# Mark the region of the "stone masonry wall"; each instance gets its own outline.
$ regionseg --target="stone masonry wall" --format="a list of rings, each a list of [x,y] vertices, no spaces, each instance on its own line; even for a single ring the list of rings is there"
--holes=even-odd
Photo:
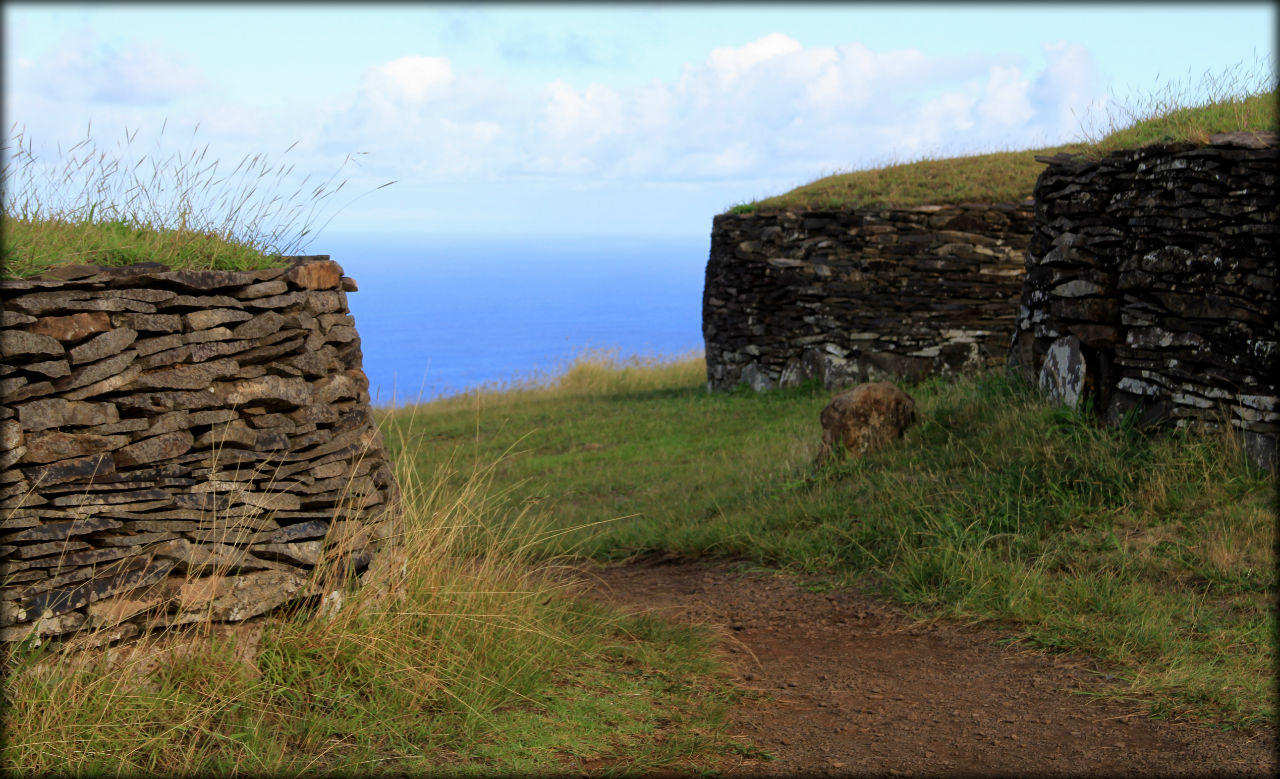
[[[11,641],[97,629],[99,641],[127,637],[147,625],[244,620],[365,569],[395,524],[396,484],[370,410],[359,339],[344,296],[357,285],[326,257],[306,257],[286,268],[252,271],[173,271],[151,262],[124,268],[66,267],[34,279],[0,281],[4,304],[0,329],[0,441],[0,640]]]
[[[814,377],[830,388],[867,380],[919,378],[973,371],[1003,363],[1014,323],[1032,217],[1029,204],[967,204],[954,206],[720,215],[715,217],[703,301],[703,321],[709,389],[722,390],[744,383],[757,390],[795,384]]]
[[[1122,152],[1091,162],[1066,156],[1041,159],[1048,164],[1035,189],[1036,211],[1016,332],[1009,355],[1009,370],[1038,383],[1056,400],[1074,405],[1087,399],[1112,423],[1133,409],[1142,422],[1183,426],[1194,421],[1213,427],[1226,421],[1241,431],[1248,456],[1262,468],[1276,468],[1280,415],[1277,384],[1280,380],[1280,313],[1277,309],[1277,133],[1239,133],[1212,137],[1209,145],[1163,145]]]

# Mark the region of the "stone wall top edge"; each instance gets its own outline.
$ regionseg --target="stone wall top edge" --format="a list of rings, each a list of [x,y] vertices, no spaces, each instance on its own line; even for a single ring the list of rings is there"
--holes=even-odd
[[[1030,214],[1034,207],[1031,197],[1019,202],[967,202],[955,204],[925,204],[914,206],[865,206],[838,208],[795,208],[762,209],[748,213],[724,213],[716,215],[713,219],[713,224],[721,220],[734,220],[771,219],[785,216],[821,218],[825,216],[835,217],[841,215],[895,213],[909,214],[932,213],[948,209],[963,210],[983,210],[992,209],[1010,211],[1025,211]]]
[[[1127,161],[1167,154],[1180,154],[1188,152],[1211,152],[1219,150],[1252,151],[1268,156],[1280,150],[1280,132],[1270,131],[1251,131],[1210,135],[1208,143],[1186,141],[1147,144],[1143,146],[1115,150],[1093,160],[1078,154],[1062,153],[1045,156],[1035,156],[1036,160],[1051,166],[1086,167],[1104,162]]]
[[[323,289],[354,288],[354,282],[344,275],[343,269],[327,255],[301,255],[284,257],[290,264],[278,267],[250,270],[175,269],[158,262],[144,262],[126,266],[103,266],[84,264],[60,266],[42,274],[16,279],[0,279],[0,292],[10,295],[35,290],[79,289],[89,291],[129,287],[166,286],[199,291],[224,290],[283,278],[294,289]]]

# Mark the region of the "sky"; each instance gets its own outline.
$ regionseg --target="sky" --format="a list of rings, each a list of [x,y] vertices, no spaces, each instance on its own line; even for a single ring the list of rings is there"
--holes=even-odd
[[[918,159],[1068,143],[1170,87],[1193,100],[1209,88],[1205,73],[1224,83],[1274,78],[1276,12],[1274,3],[1100,3],[546,4],[79,4],[6,2],[3,9],[4,116],[11,162],[16,136],[36,159],[24,189],[8,183],[6,198],[61,178],[63,188],[40,196],[41,203],[80,202],[66,170],[111,158],[141,177],[154,200],[203,182],[201,209],[267,229],[272,221],[321,233],[309,250],[323,253],[323,233],[708,234],[713,216],[738,203],[777,194],[824,175]],[[227,205],[246,192],[254,208]]]

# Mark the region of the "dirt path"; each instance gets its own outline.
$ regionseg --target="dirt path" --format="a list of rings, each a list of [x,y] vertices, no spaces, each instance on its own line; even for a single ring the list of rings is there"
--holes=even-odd
[[[1274,733],[1244,734],[1147,719],[1136,705],[1078,695],[1100,686],[1098,675],[1069,660],[998,646],[993,631],[946,622],[917,624],[886,603],[849,591],[813,593],[778,574],[735,572],[728,563],[678,563],[652,559],[623,566],[593,568],[585,572],[591,595],[632,610],[654,610],[671,618],[712,624],[724,635],[723,646],[742,683],[769,695],[734,712],[731,732],[777,757],[776,761],[741,761],[720,766],[730,776],[796,776],[864,774],[1067,775],[1273,775],[1277,764]]]

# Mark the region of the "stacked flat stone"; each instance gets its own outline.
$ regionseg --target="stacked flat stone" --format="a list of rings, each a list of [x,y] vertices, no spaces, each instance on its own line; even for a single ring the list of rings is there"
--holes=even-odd
[[[703,321],[709,389],[723,391],[744,383],[757,390],[820,379],[829,389],[864,381],[907,379],[972,372],[1003,363],[1014,323],[1032,217],[1031,205],[1025,204],[975,204],[718,215],[715,219],[703,298]]]
[[[0,378],[0,641],[64,635],[87,628],[102,640],[128,637],[144,626],[244,620],[363,570],[395,526],[396,484],[370,409],[359,340],[345,295],[357,287],[338,265],[323,256],[294,258],[287,268],[249,271],[174,271],[153,262],[115,269],[71,265],[36,278],[0,281],[4,297],[0,344],[4,362]]]
[[[1009,369],[1042,386],[1054,398],[1069,405],[1088,401],[1112,423],[1131,411],[1144,424],[1217,426],[1226,422],[1243,432],[1246,451],[1259,467],[1275,469],[1280,419],[1277,385],[1280,380],[1280,313],[1277,309],[1277,133],[1236,133],[1213,136],[1208,145],[1182,143],[1118,152],[1096,161],[1064,156],[1038,158],[1048,164],[1035,188],[1036,213],[1016,331],[1009,357]]]

